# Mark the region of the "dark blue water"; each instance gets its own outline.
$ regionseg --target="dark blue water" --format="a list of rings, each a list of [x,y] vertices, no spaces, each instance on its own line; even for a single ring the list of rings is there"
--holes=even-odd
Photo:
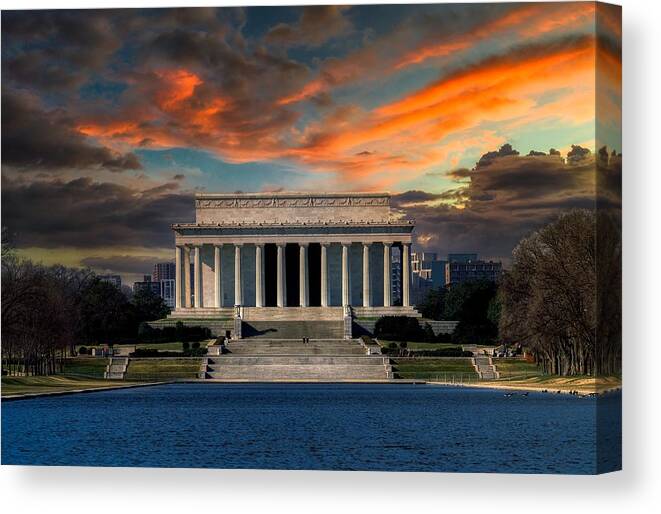
[[[598,400],[561,395],[534,393],[509,397],[495,390],[412,385],[286,384],[177,384],[2,403],[2,464],[50,465],[362,470],[594,474],[597,468],[596,445],[597,404],[602,412],[619,410],[620,395],[610,395]],[[619,427],[610,423],[613,442],[609,447],[619,444]]]

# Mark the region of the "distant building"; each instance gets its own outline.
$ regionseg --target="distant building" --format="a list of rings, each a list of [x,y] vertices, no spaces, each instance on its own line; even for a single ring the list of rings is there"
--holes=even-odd
[[[175,288],[175,262],[160,262],[153,265],[152,275],[143,275],[143,281],[134,283],[134,293],[139,291],[147,289],[151,291],[156,295],[161,297],[169,308],[174,308],[176,295]]]
[[[121,276],[119,275],[99,275],[98,278],[102,281],[107,282],[113,285],[119,289],[121,290],[122,284]]]
[[[445,286],[445,270],[446,260],[438,260],[430,262],[431,276],[431,287],[435,289],[441,288]]]
[[[174,308],[175,304],[175,279],[164,279],[160,281],[160,295],[163,299],[166,305],[171,308]]]
[[[133,292],[137,293],[144,290],[149,290],[157,296],[161,296],[161,282],[156,282],[151,280],[151,275],[143,275],[143,281],[133,283]]]
[[[165,280],[175,280],[175,262],[163,262],[161,263],[155,263],[152,273],[152,281],[159,282]]]
[[[445,279],[446,285],[470,281],[485,280],[497,282],[502,273],[502,262],[471,260],[465,262],[461,261],[453,261],[449,259],[445,266]]]
[[[478,253],[450,253],[447,257],[447,262],[453,262],[466,263],[472,261],[478,261]]]
[[[439,289],[449,284],[477,280],[484,280],[497,281],[502,273],[502,264],[498,262],[478,260],[478,253],[450,253],[445,260],[439,259],[436,252],[411,252],[411,300],[414,305],[421,303],[432,288]],[[393,273],[399,272],[399,268],[393,267]]]

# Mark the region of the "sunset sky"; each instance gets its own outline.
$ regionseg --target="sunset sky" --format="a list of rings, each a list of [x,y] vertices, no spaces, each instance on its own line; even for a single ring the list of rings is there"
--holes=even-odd
[[[150,271],[154,261],[173,259],[171,223],[193,220],[193,194],[197,191],[352,190],[391,191],[395,208],[417,220],[418,247],[443,253],[473,251],[486,258],[508,259],[517,240],[565,209],[594,205],[594,153],[603,145],[621,152],[620,113],[620,8],[578,3],[465,4],[377,6],[2,12],[2,222],[23,254],[45,262],[89,266],[101,272],[118,272],[128,281]],[[517,152],[492,153],[508,142]],[[548,153],[552,147],[562,155],[528,155],[531,151]]]

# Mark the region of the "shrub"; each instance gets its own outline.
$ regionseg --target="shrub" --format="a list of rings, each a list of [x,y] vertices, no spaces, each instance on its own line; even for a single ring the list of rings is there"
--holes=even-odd
[[[403,341],[399,343],[399,348],[404,349],[408,348],[407,347],[407,342],[405,341]]]
[[[199,348],[194,348],[187,350],[184,351],[183,354],[186,357],[199,357],[206,356],[207,352],[207,348],[201,348],[197,347]]]
[[[78,351],[78,352],[80,355],[84,355],[88,354],[88,351],[86,347],[85,346],[81,346]]]
[[[393,342],[392,342],[388,344],[388,348],[391,349],[397,349],[397,343]]]
[[[159,352],[158,349],[154,348],[139,348],[130,354],[131,357],[154,357],[159,356]]]
[[[200,343],[198,342],[193,342],[191,346],[193,348],[191,349],[196,349],[200,348]]]
[[[425,341],[428,342],[434,342],[436,341],[436,337],[434,333],[433,329],[429,323],[425,323],[424,331],[425,335]]]
[[[375,343],[372,338],[368,335],[361,335],[360,338],[365,344],[375,344]]]
[[[453,334],[445,333],[439,333],[435,338],[435,342],[440,343],[444,343],[448,344],[453,342]]]
[[[183,342],[182,346],[184,351],[186,351],[190,349],[190,343],[186,342]]]
[[[451,348],[444,348],[432,350],[422,350],[412,351],[413,355],[417,356],[432,357],[472,357],[472,352],[462,350],[461,347],[453,347]]]
[[[375,325],[375,336],[381,339],[397,341],[425,341],[425,331],[420,327],[418,319],[406,316],[385,316],[378,319]]]
[[[138,338],[139,342],[148,343],[156,343],[175,342],[180,341],[184,342],[189,341],[201,341],[211,338],[211,332],[208,327],[192,326],[186,326],[180,321],[174,326],[167,326],[161,329],[152,328],[145,324],[141,325],[138,334]]]

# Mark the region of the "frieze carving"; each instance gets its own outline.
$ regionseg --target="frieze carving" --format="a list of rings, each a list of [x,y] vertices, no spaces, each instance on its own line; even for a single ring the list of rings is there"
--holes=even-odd
[[[311,197],[281,198],[277,197],[267,198],[234,198],[212,199],[200,199],[196,200],[196,207],[199,209],[212,208],[218,209],[233,208],[281,208],[304,207],[366,207],[389,206],[389,196],[359,197],[346,196],[348,197]]]

